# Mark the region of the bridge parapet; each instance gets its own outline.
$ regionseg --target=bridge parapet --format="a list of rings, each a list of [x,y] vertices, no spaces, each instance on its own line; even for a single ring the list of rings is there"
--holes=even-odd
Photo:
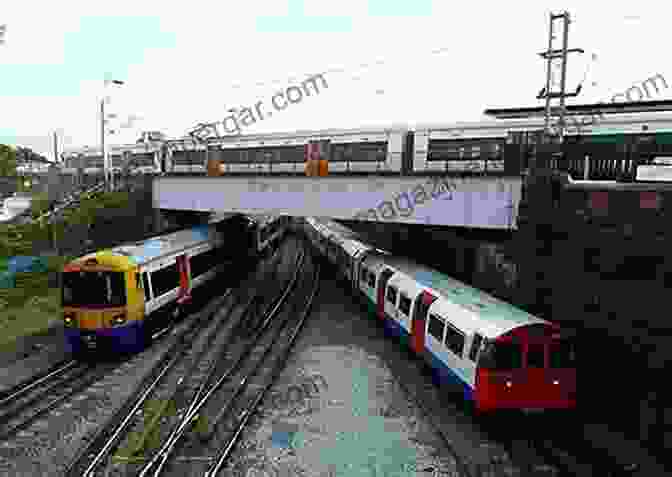
[[[502,229],[516,229],[517,213],[522,181],[520,177],[454,177],[436,174],[429,176],[379,176],[303,177],[289,176],[243,177],[233,176],[211,177],[157,177],[153,183],[154,206],[158,209],[274,215],[285,214],[295,216],[328,216],[334,219]]]

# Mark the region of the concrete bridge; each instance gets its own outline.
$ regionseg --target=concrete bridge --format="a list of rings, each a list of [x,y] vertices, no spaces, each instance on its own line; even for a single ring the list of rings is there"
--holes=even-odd
[[[367,177],[348,176],[328,177],[265,176],[261,177],[158,177],[154,180],[152,193],[155,209],[209,212],[228,212],[248,214],[283,214],[297,216],[326,216],[343,220],[367,221],[498,229],[515,229],[522,184],[521,177],[480,178],[476,177],[454,177],[442,175],[397,177],[371,175]]]

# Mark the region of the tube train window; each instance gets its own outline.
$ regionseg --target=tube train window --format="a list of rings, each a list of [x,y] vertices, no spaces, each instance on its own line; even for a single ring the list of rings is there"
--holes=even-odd
[[[477,333],[475,333],[471,348],[469,354],[469,359],[475,362],[476,360],[478,351],[482,343],[482,336]]]
[[[367,275],[368,271],[366,268],[362,268],[362,271],[360,275],[360,281],[364,283],[368,282],[367,281]]]
[[[442,342],[443,338],[443,335],[445,327],[444,321],[440,318],[433,314],[430,314],[429,318],[428,329],[428,333],[435,338],[438,342]]]
[[[387,292],[387,300],[394,305],[396,305],[397,290],[394,286],[389,286]]]
[[[410,312],[411,301],[409,297],[402,293],[400,293],[399,309],[402,313],[408,317]]]
[[[562,340],[560,341],[555,341],[551,342],[550,347],[549,368],[575,368],[575,352],[572,343],[566,340]]]
[[[455,354],[459,356],[462,356],[464,346],[465,338],[464,334],[463,334],[447,322],[447,326],[445,342],[446,347]]]
[[[544,345],[537,343],[531,343],[528,345],[527,358],[527,368],[544,368]]]
[[[483,363],[484,367],[495,370],[503,370],[518,369],[522,368],[522,347],[519,343],[506,342],[501,343],[490,343],[487,348],[487,353],[485,348]]]
[[[176,288],[178,288],[179,282],[179,277],[177,271],[177,267],[176,262],[166,267],[152,272],[152,283],[154,290],[154,297],[159,297]]]

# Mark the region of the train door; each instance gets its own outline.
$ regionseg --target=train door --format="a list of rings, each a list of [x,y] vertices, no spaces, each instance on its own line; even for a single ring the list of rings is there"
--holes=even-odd
[[[387,287],[387,283],[394,272],[392,270],[385,268],[382,272],[378,285],[377,296],[377,307],[378,315],[381,320],[385,320],[385,291]]]
[[[415,301],[415,306],[413,306],[411,327],[412,339],[411,341],[412,347],[417,354],[421,354],[424,349],[426,323],[428,311],[431,305],[437,298],[427,291],[422,291],[417,297]]]
[[[188,255],[184,254],[177,257],[176,258],[177,267],[180,279],[180,285],[178,293],[178,303],[182,303],[190,299],[190,286],[191,282],[189,261],[187,256]]]

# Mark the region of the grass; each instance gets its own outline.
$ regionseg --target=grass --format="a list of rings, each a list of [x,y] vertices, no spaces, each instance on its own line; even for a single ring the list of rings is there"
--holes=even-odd
[[[49,288],[39,296],[34,296],[25,301],[22,306],[13,306],[0,311],[0,352],[8,352],[15,351],[17,346],[17,340],[26,336],[46,332],[51,324],[58,319],[61,307],[60,296],[60,290],[55,288]]]
[[[0,289],[0,352],[10,352],[16,350],[17,342],[22,337],[45,332],[54,321],[59,319],[61,307],[60,288],[49,288],[48,273],[34,273],[16,274],[17,288]],[[71,257],[56,256],[47,258],[48,270],[52,273],[62,270],[63,264],[68,261]]]

